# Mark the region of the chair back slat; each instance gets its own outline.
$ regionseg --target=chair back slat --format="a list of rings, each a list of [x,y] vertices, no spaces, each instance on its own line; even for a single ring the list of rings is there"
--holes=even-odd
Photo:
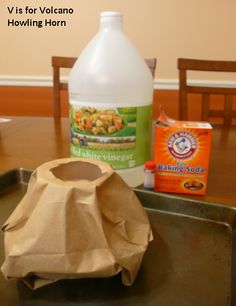
[[[72,68],[77,59],[76,57],[65,57],[53,56],[52,59],[52,65],[53,67],[66,68]]]
[[[203,121],[207,121],[209,116],[209,109],[210,99],[210,95],[208,93],[204,93],[202,96],[202,119]]]
[[[156,58],[149,58],[145,59],[145,61],[151,72],[153,77],[155,76],[156,64]]]
[[[225,72],[235,72],[236,70],[236,62],[234,61],[226,61],[208,60],[188,59],[183,58],[179,58],[178,61],[178,69],[185,70],[202,71],[206,71]]]
[[[207,93],[217,95],[224,95],[231,94],[236,95],[236,88],[228,87],[218,87],[200,86],[193,86],[187,85],[186,88],[188,92],[189,93],[193,93],[198,94]]]
[[[225,103],[224,101],[225,107],[225,123],[226,125],[230,125],[231,121],[231,115],[232,117],[231,113],[233,105],[232,106],[233,102],[233,96],[228,94],[225,97]]]

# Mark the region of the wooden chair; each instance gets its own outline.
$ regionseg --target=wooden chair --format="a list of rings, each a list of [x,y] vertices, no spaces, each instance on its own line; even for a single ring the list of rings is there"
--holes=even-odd
[[[236,62],[232,61],[199,60],[195,59],[179,58],[178,60],[179,78],[179,116],[181,120],[188,120],[188,107],[187,102],[189,93],[201,94],[202,100],[202,105],[201,120],[205,121],[209,121],[209,118],[223,118],[223,124],[228,125],[232,123],[232,118],[236,118],[236,111],[233,111],[232,103],[234,94],[236,96],[236,88],[221,87],[197,86],[192,86],[187,83],[187,71],[197,71],[220,72],[236,72]],[[216,110],[210,109],[210,95],[220,95],[224,96],[224,110]]]
[[[53,101],[54,117],[61,117],[61,106],[60,91],[63,90],[68,90],[68,86],[67,83],[61,81],[60,76],[60,69],[63,68],[72,68],[74,64],[77,59],[76,57],[66,57],[52,56],[52,61],[51,61],[53,69]],[[145,59],[146,62],[154,78],[156,66],[156,58],[151,58],[149,59]]]

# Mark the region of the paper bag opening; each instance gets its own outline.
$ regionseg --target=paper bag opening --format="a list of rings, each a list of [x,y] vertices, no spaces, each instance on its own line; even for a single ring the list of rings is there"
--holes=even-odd
[[[96,165],[88,162],[77,161],[73,161],[65,164],[61,164],[56,167],[55,167],[50,170],[53,174],[54,176],[63,181],[73,181],[82,180],[93,181],[99,178],[105,174],[107,172],[102,172],[100,168]]]

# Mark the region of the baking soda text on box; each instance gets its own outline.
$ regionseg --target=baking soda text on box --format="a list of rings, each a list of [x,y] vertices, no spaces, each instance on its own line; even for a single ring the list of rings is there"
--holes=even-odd
[[[206,192],[211,143],[212,133],[212,127],[209,123],[201,122],[177,121],[172,120],[162,115],[156,125],[155,154],[155,161],[157,169],[155,176],[155,191],[175,193],[204,195]]]

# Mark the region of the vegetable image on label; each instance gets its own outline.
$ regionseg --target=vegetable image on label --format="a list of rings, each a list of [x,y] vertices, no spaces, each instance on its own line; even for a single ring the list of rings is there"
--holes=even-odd
[[[78,107],[72,106],[70,111],[71,121],[71,151],[73,156],[88,158],[92,158],[106,161],[110,163],[114,169],[125,169],[134,167],[138,165],[136,145],[137,129],[137,107],[107,109],[103,108],[87,107]],[[141,110],[144,107],[140,107]]]

